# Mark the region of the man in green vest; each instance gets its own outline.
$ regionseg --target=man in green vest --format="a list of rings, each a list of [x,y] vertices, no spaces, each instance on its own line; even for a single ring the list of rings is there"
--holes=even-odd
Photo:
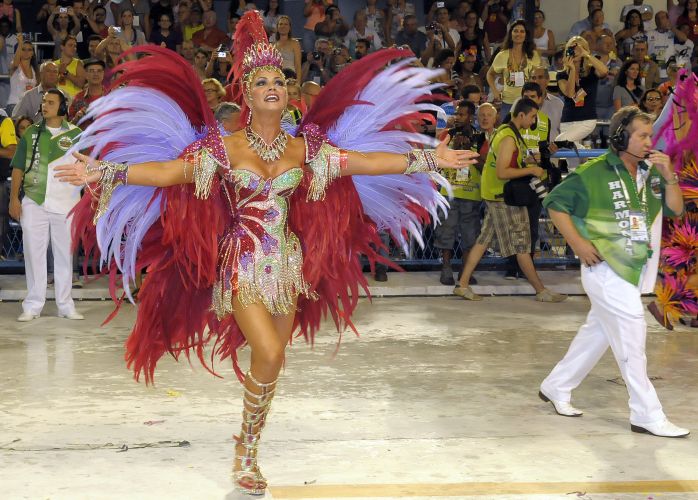
[[[666,418],[654,388],[647,375],[645,350],[646,326],[641,294],[653,291],[659,261],[662,215],[677,216],[683,213],[684,204],[676,173],[668,156],[652,149],[653,117],[633,107],[624,107],[614,114],[610,123],[611,136],[609,152],[580,166],[548,195],[544,203],[554,223],[579,258],[582,265],[582,283],[591,303],[591,310],[565,356],[541,384],[539,395],[544,401],[552,403],[557,413],[564,416],[581,416],[582,412],[570,405],[571,393],[583,380],[610,345],[629,393],[631,431],[666,437],[680,437],[688,435],[689,431],[676,426]]]
[[[43,94],[41,109],[42,121],[29,127],[21,139],[11,163],[13,168],[10,198],[10,216],[21,222],[28,294],[22,304],[23,311],[17,321],[30,321],[40,316],[46,299],[47,277],[47,248],[50,240],[54,261],[55,296],[59,317],[76,320],[85,319],[76,310],[71,296],[72,268],[70,225],[69,213],[79,199],[80,188],[61,182],[54,178],[54,167],[73,160],[67,154],[81,130],[67,121],[68,107],[66,96],[59,89],[49,89]],[[24,190],[24,197],[20,200],[20,189]]]
[[[524,158],[527,148],[521,136],[521,131],[530,128],[537,118],[538,105],[529,98],[521,98],[513,105],[510,122],[499,127],[492,139],[481,177],[481,195],[487,210],[480,235],[469,253],[461,278],[453,293],[467,300],[482,300],[481,296],[474,293],[469,284],[472,273],[496,235],[499,246],[499,252],[504,257],[515,256],[526,277],[536,292],[535,300],[543,302],[560,302],[566,299],[566,295],[556,293],[545,288],[536,271],[530,253],[531,242],[528,215],[525,207],[507,205],[504,201],[504,184],[510,179],[529,176],[542,177],[545,171],[537,166],[524,166]]]
[[[534,82],[526,82],[522,88],[521,96],[532,100],[539,106],[536,121],[531,127],[521,131],[521,135],[527,148],[528,153],[525,159],[526,164],[541,166],[545,171],[545,166],[541,163],[540,142],[550,143],[551,127],[549,117],[540,109],[543,101],[543,93],[540,85]],[[528,214],[531,242],[531,257],[534,257],[535,249],[539,236],[539,222],[542,206],[540,198],[536,198],[534,202],[526,206]],[[507,267],[504,277],[508,279],[519,279],[523,274],[517,263],[515,256],[510,256],[507,260]],[[544,182],[547,178],[547,171],[541,178]]]

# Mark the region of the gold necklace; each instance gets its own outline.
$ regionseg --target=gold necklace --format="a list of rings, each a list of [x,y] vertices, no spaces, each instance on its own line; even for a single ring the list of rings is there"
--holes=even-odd
[[[250,126],[245,128],[245,135],[250,147],[263,161],[268,162],[279,160],[285,151],[288,141],[287,134],[282,130],[272,142],[271,144],[267,144],[261,136],[252,130]]]

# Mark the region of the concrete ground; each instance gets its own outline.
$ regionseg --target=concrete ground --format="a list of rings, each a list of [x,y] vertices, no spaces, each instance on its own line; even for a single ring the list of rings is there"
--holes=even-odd
[[[575,393],[573,403],[587,413],[580,419],[562,418],[537,398],[538,384],[563,354],[589,306],[586,297],[573,297],[563,304],[541,304],[528,297],[496,297],[474,304],[452,297],[394,297],[362,302],[355,317],[361,339],[347,332],[335,357],[337,336],[327,324],[312,350],[301,339],[289,349],[287,364],[262,441],[260,463],[270,483],[269,499],[399,498],[580,499],[698,499],[698,446],[695,436],[674,440],[630,433],[626,392],[610,352]],[[225,499],[252,498],[234,494],[229,474],[233,453],[231,435],[239,429],[242,392],[227,362],[216,365],[224,379],[215,378],[198,365],[162,358],[153,388],[134,382],[123,361],[123,344],[136,313],[129,305],[107,328],[99,325],[112,308],[108,302],[84,301],[77,308],[87,316],[82,323],[56,319],[55,303],[48,303],[41,318],[29,323],[14,322],[20,304],[11,301],[0,305],[0,499]],[[668,415],[677,424],[698,430],[695,417],[698,399],[698,332],[680,326],[669,334],[649,318],[648,367]]]

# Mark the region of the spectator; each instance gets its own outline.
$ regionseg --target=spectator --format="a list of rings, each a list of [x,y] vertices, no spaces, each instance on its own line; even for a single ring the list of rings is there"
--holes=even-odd
[[[69,35],[75,37],[80,30],[80,21],[71,7],[56,7],[48,19],[48,29],[54,43],[54,49],[53,58],[58,60],[61,56],[61,51],[63,46],[63,42]]]
[[[427,43],[427,38],[425,34],[418,30],[418,22],[416,16],[412,14],[407,14],[403,20],[403,29],[394,35],[394,42],[399,47],[407,45],[417,58],[420,58],[423,51]]]
[[[660,82],[660,73],[658,65],[648,56],[648,42],[644,39],[640,39],[633,44],[632,55],[633,59],[639,63],[640,67],[642,82],[642,86],[646,88],[654,88],[658,86]]]
[[[12,170],[11,161],[16,151],[17,139],[15,129],[15,125],[12,120],[2,113],[0,113],[0,248],[2,248],[5,241],[5,237],[9,229],[9,207],[8,188],[10,184],[6,180],[11,177]],[[31,120],[27,121],[31,124]]]
[[[442,70],[433,81],[436,83],[441,83],[446,86],[438,90],[443,91],[452,99],[457,98],[457,83],[454,77],[456,77],[453,70],[455,63],[455,57],[453,51],[449,49],[443,49],[438,54],[434,62],[434,67]],[[444,128],[448,125],[444,124],[436,128]],[[455,109],[453,106],[451,114],[455,114]],[[446,105],[452,106],[452,103],[446,103]]]
[[[0,3],[0,17],[5,17],[13,24],[14,32],[19,33],[23,33],[21,18],[21,14],[19,10],[13,5],[13,0],[2,0]]]
[[[154,44],[162,46],[174,51],[181,52],[182,37],[181,33],[173,26],[172,18],[166,13],[161,15],[158,21],[158,27],[151,32],[150,42]]]
[[[464,52],[459,56],[458,65],[457,63],[458,72],[461,82],[461,88],[471,85],[475,85],[480,89],[484,89],[484,82],[477,70],[476,56],[471,53],[473,52]]]
[[[189,17],[191,13],[191,5],[188,0],[181,0],[177,6],[177,11],[175,15],[174,22],[174,29],[178,29],[184,37],[184,26],[188,23]],[[231,6],[232,8],[232,1]]]
[[[144,28],[146,39],[149,39],[158,21],[164,13],[169,14],[171,19],[174,19],[174,14],[171,0],[153,0],[149,10],[145,17]],[[200,3],[196,6],[199,10]],[[189,0],[193,2],[197,0]]]
[[[216,13],[212,9],[203,14],[203,21],[204,29],[198,31],[192,36],[192,40],[196,46],[208,51],[212,51],[217,49],[221,45],[227,46],[229,42],[228,36],[221,30],[216,27]]]
[[[585,31],[593,30],[592,14],[595,10],[599,9],[603,11],[603,0],[588,0],[587,5],[587,9],[589,14],[588,17],[578,21],[573,24],[568,36],[568,38],[581,35]],[[611,30],[608,24],[604,24],[603,28]]]
[[[264,12],[264,27],[270,40],[277,32],[277,28],[278,22],[281,16],[279,4],[279,0],[269,0],[267,9]],[[289,20],[290,23],[290,17]]]
[[[625,19],[624,28],[618,31],[615,36],[616,42],[621,58],[625,58],[631,55],[632,48],[635,42],[642,39],[646,39],[646,36],[643,22],[639,11],[632,9],[634,10],[629,11]]]
[[[460,36],[457,30],[451,27],[450,13],[447,7],[438,7],[435,12],[435,22],[443,34],[443,39],[449,48],[455,52],[459,51],[460,43]]]
[[[373,26],[368,25],[368,18],[365,10],[358,10],[355,12],[353,26],[349,31],[345,39],[345,44],[349,49],[350,54],[353,56],[355,52],[355,45],[357,40],[361,38],[369,41],[371,45],[371,51],[379,50],[382,46],[381,40],[378,34],[374,29]]]
[[[468,1],[459,1],[456,7],[452,12],[451,16],[450,27],[455,29],[460,33],[466,29],[466,17],[469,12],[474,11],[471,6],[471,3]],[[479,18],[476,11],[476,16]]]
[[[12,62],[10,68],[10,91],[6,109],[8,114],[12,115],[12,111],[14,107],[19,101],[24,92],[32,89],[37,85],[38,73],[37,60],[34,47],[29,40],[25,40],[21,35],[18,39],[18,45]]]
[[[77,58],[77,40],[74,36],[68,35],[62,43],[61,57],[53,62],[59,67],[59,78],[57,87],[67,95],[70,100],[81,91],[86,79],[84,67],[81,60]]]
[[[640,110],[651,115],[656,119],[662,111],[663,103],[662,95],[658,89],[651,88],[646,90],[641,97],[639,105]]]
[[[586,40],[580,37],[573,37],[566,44],[566,54],[564,58],[564,70],[557,74],[558,85],[564,97],[564,105],[560,128],[560,133],[556,140],[579,142],[592,133],[596,126],[597,117],[596,106],[596,97],[599,80],[607,75],[608,70],[605,64],[591,54]]]
[[[637,61],[630,59],[624,63],[619,72],[616,85],[613,92],[613,100],[615,112],[621,109],[620,108],[632,105],[638,106],[644,91],[641,83],[640,66]]]
[[[591,15],[592,26],[591,30],[582,33],[592,33],[593,44],[590,42],[590,47],[595,46],[598,39],[602,36],[607,35],[614,39],[614,35],[612,31],[606,27],[604,11],[600,9],[595,9]]]
[[[0,17],[0,74],[6,75],[11,74],[11,65],[16,53],[18,49],[19,38],[14,30],[13,25],[7,17]],[[11,90],[11,86],[8,79],[0,80],[0,109],[6,105]]]
[[[492,94],[495,101],[502,100],[500,115],[502,119],[508,114],[515,100],[520,97],[521,88],[530,78],[531,73],[534,68],[541,66],[540,57],[535,49],[531,34],[523,20],[516,20],[510,27],[501,50],[495,57],[487,73],[487,81]],[[501,86],[497,87],[497,77],[501,82]],[[503,86],[503,90],[499,89]]]
[[[530,176],[541,178],[545,172],[539,166],[524,166],[523,159],[526,149],[520,131],[530,128],[535,122],[538,109],[537,105],[529,99],[522,98],[514,105],[510,122],[499,127],[492,140],[482,172],[481,187],[481,195],[486,205],[486,212],[482,230],[475,244],[469,252],[461,278],[453,293],[467,300],[482,300],[482,297],[474,293],[468,284],[475,268],[496,235],[498,241],[500,253],[503,257],[515,255],[522,270],[536,292],[536,300],[544,302],[559,302],[566,299],[565,295],[557,294],[545,288],[536,272],[530,254],[531,242],[527,212],[525,207],[507,205],[503,200],[504,185],[507,180]]]
[[[188,62],[193,65],[194,63],[195,48],[193,42],[190,40],[185,40],[182,42],[180,55]]]
[[[332,55],[327,55],[329,48],[329,43],[326,39],[318,38],[315,43],[315,50],[307,55],[306,61],[302,65],[301,79],[304,81],[313,81],[320,85],[324,83],[324,68],[328,65]]]
[[[504,41],[507,34],[507,26],[509,22],[505,2],[501,0],[486,0],[481,13],[481,18],[483,22],[483,28],[491,44],[499,45]]]
[[[306,53],[311,53],[315,45],[315,41],[316,37],[315,32],[315,28],[318,23],[325,20],[325,11],[327,7],[333,3],[331,0],[304,0],[305,4],[303,13],[306,18],[306,22],[304,26],[303,39],[303,46]]]
[[[122,53],[128,49],[128,45],[123,39],[119,37],[115,27],[111,25],[108,29],[108,35],[100,42],[95,50],[96,55],[105,62],[107,68],[111,69],[117,66]]]
[[[220,103],[222,102],[225,95],[225,90],[221,83],[217,80],[213,78],[207,78],[202,80],[202,83],[207,102],[211,110],[215,110]]]
[[[73,2],[73,10],[79,22],[80,27],[76,37],[78,40],[78,56],[81,60],[89,57],[88,44],[89,37],[93,35],[94,33],[91,28],[88,20],[89,16],[85,8],[83,0],[77,0]]]
[[[21,321],[30,321],[40,316],[46,299],[47,279],[47,250],[50,238],[54,264],[55,298],[58,309],[58,316],[73,320],[83,320],[83,316],[76,311],[71,295],[73,259],[71,253],[70,219],[69,213],[80,198],[80,188],[61,182],[55,178],[50,166],[70,161],[66,151],[75,141],[80,129],[66,121],[67,103],[66,96],[56,89],[48,89],[42,98],[42,125],[32,125],[21,139],[12,161],[13,168],[10,201],[10,216],[21,223],[28,293],[22,304],[23,311],[17,319]],[[25,197],[20,201],[20,186],[24,189]]]
[[[553,56],[556,50],[555,38],[553,32],[544,26],[545,20],[545,13],[541,10],[537,10],[534,14],[534,30],[533,32],[534,42],[536,49],[541,56],[547,59]]]
[[[14,118],[14,124],[17,138],[21,138],[25,132],[33,123],[32,119],[25,115]]]
[[[481,203],[480,188],[480,172],[473,166],[469,169],[454,170],[444,174],[453,188],[453,197],[450,201],[450,208],[446,219],[436,227],[434,235],[434,247],[440,249],[442,254],[442,266],[440,280],[442,285],[455,286],[451,261],[456,238],[460,235],[461,247],[463,254],[463,263],[465,264],[469,250],[474,244],[480,232],[480,207]],[[448,137],[449,145],[452,149],[466,150],[475,147],[474,132],[471,124],[475,111],[475,105],[468,101],[461,101],[456,110],[454,126],[446,131],[442,140]],[[470,284],[476,284],[476,280],[471,277]],[[447,195],[446,190],[442,187],[442,194]]]
[[[335,45],[343,44],[346,37],[349,31],[349,26],[342,16],[339,7],[331,5],[327,7],[325,18],[324,20],[316,24],[314,32],[316,37],[321,37],[325,39],[329,39]]]
[[[317,83],[313,81],[307,81],[302,84],[301,89],[301,94],[305,105],[307,110],[310,110],[315,100],[321,91],[322,90],[321,86]]]
[[[85,129],[92,121],[80,123],[80,122],[87,112],[88,107],[92,102],[106,94],[106,89],[104,82],[106,64],[102,60],[96,59],[89,59],[84,62],[84,67],[87,79],[87,83],[86,88],[78,93],[73,99],[69,108],[68,119],[75,124],[79,124]]]
[[[550,76],[548,70],[539,66],[533,70],[531,74],[531,81],[537,83],[541,89],[542,93],[542,103],[540,106],[540,110],[547,115],[550,120],[550,135],[554,140],[560,132],[560,124],[564,106],[563,101],[558,97],[550,93],[547,89],[550,82]]]
[[[660,78],[664,81],[667,77],[666,67],[670,59],[675,59],[675,47],[676,43],[684,43],[688,38],[684,32],[670,24],[668,13],[665,11],[658,11],[655,16],[657,29],[647,32],[648,52],[652,54],[660,70]]]
[[[233,60],[231,53],[227,50],[218,50],[211,53],[205,68],[205,72],[206,78],[213,78],[224,84],[227,82],[227,76],[232,68]],[[222,46],[218,49],[225,49]]]
[[[600,120],[609,120],[615,111],[613,100],[613,93],[616,80],[622,64],[613,51],[614,47],[614,40],[612,36],[603,35],[597,40],[596,49],[596,56],[602,63],[606,65],[608,71],[607,75],[599,80],[596,99],[597,111],[597,118]]]
[[[643,0],[633,0],[633,4],[628,4],[624,6],[621,12],[619,20],[624,23],[628,13],[632,10],[637,10],[641,14],[642,20],[647,31],[654,29],[653,21],[654,15],[652,6],[648,4],[644,4]]]
[[[687,37],[695,44],[698,39],[698,0],[687,0],[683,12],[677,21],[676,25],[688,24],[688,30]]]
[[[465,27],[463,31],[459,32],[462,53],[470,53],[476,55],[476,66],[477,70],[481,69],[484,64],[491,59],[490,41],[486,32],[478,26],[479,19],[476,11],[469,11],[464,18]]]
[[[58,66],[54,62],[48,61],[41,64],[39,72],[40,84],[23,94],[18,104],[14,107],[12,117],[27,116],[32,118],[35,124],[41,120],[41,97],[47,90],[56,88],[58,82],[59,74]]]
[[[370,51],[370,43],[368,40],[360,38],[356,42],[354,58],[356,61],[367,55]]]
[[[406,44],[409,45],[408,42],[401,43],[397,40],[398,34],[405,30],[405,24],[407,17],[415,15],[415,8],[414,4],[403,0],[388,0],[385,12],[386,21],[385,22],[385,44],[389,46],[394,44],[398,46]],[[423,43],[417,51],[413,50],[416,56],[419,57],[419,53],[424,47]]]
[[[123,9],[119,18],[119,23],[120,30],[117,36],[126,42],[129,47],[144,45],[146,42],[146,38],[143,32],[138,28],[133,26],[134,14],[133,10],[129,9]]]
[[[190,8],[190,12],[186,22],[183,26],[183,41],[191,40],[196,33],[203,30],[204,26],[202,23],[202,12],[198,5],[195,5]],[[235,24],[240,20],[239,16],[235,15],[234,19],[236,19]],[[228,23],[230,28],[232,18],[230,18]]]
[[[377,0],[365,0],[366,4],[365,11],[367,15],[367,25],[373,28],[373,30],[377,33],[382,47],[384,43],[385,23],[385,14],[384,10],[377,7]]]
[[[461,96],[464,101],[468,101],[472,103],[477,107],[480,106],[482,99],[482,90],[480,86],[474,85],[466,85],[462,91]],[[473,117],[475,114],[473,112]]]
[[[281,54],[283,58],[283,67],[293,69],[297,75],[300,75],[302,70],[301,57],[301,45],[292,35],[292,30],[291,19],[287,16],[283,15],[278,17],[278,23],[275,27],[276,35],[276,41],[274,44]]]
[[[287,79],[287,89],[288,101],[286,110],[292,119],[292,125],[296,126],[296,125],[300,124],[303,114],[302,107],[303,109],[302,100],[301,89],[296,79]]]
[[[44,3],[43,3],[36,13],[36,17],[37,29],[40,33],[40,40],[45,41],[50,41],[48,27],[48,19],[51,14],[57,5],[57,0],[48,0]]]
[[[340,45],[335,47],[329,62],[325,69],[323,78],[325,82],[327,82],[342,70],[351,60],[347,46]]]
[[[687,23],[683,23],[678,26],[678,30],[688,37],[685,42],[679,43],[677,38],[674,46],[675,60],[678,67],[690,68],[691,57],[694,51],[694,42],[689,38],[690,31],[690,27]]]
[[[239,105],[229,102],[222,102],[214,109],[214,116],[217,121],[225,131],[231,134],[241,129],[240,118],[241,110]]]
[[[128,9],[134,13],[133,26],[139,28],[145,33],[147,25],[146,20],[150,13],[150,0],[123,0],[118,4],[112,4],[111,6],[114,13],[114,19],[119,19],[124,10]],[[177,8],[178,10],[180,8],[182,3],[188,3],[183,0],[182,2],[178,3]],[[171,19],[174,19],[174,13],[172,12]],[[146,38],[150,38],[147,35]]]
[[[105,22],[106,16],[106,9],[100,5],[96,5],[92,10],[92,14],[87,16],[87,21],[89,25],[91,32],[100,36],[100,40],[106,38],[108,34],[108,27]]]
[[[206,67],[209,60],[211,54],[203,49],[197,48],[195,50],[193,62],[193,67],[195,71],[201,80],[203,80],[208,77],[206,77]]]
[[[658,89],[662,96],[662,104],[665,104],[668,98],[673,92],[676,87],[676,85],[678,74],[678,65],[672,61],[668,64],[667,69],[668,79],[659,86]]]
[[[89,37],[87,46],[88,50],[88,57],[85,59],[94,59],[98,58],[96,50],[98,46],[102,39],[99,35],[94,34]]]

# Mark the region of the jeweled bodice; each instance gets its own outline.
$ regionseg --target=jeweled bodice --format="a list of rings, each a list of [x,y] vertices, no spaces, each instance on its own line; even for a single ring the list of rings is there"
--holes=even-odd
[[[221,241],[220,281],[217,285],[219,289],[214,291],[214,307],[221,317],[230,311],[232,296],[236,295],[243,305],[260,301],[273,313],[289,313],[296,295],[307,292],[307,286],[302,275],[302,254],[299,240],[287,227],[288,210],[289,206],[288,198],[299,185],[303,177],[303,168],[295,167],[267,180],[251,170],[235,169],[226,172],[225,179],[230,197],[231,213],[233,218],[229,231]]]

